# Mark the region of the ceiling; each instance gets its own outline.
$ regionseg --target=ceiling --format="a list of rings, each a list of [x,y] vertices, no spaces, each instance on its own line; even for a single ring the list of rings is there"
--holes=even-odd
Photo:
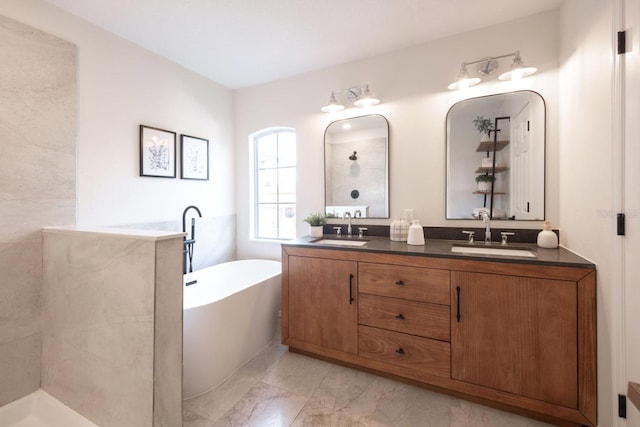
[[[384,53],[557,8],[563,0],[285,0],[46,0],[51,3],[100,27],[177,63],[229,88],[243,88]]]

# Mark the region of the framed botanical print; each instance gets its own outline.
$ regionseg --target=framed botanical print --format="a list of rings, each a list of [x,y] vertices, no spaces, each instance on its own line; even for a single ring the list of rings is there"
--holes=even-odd
[[[209,180],[209,141],[206,139],[185,135],[181,135],[181,178],[193,180]]]
[[[152,177],[176,178],[176,133],[169,131],[148,126],[140,125],[140,176]]]

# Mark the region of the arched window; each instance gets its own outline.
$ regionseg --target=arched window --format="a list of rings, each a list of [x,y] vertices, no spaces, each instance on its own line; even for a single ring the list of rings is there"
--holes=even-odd
[[[255,239],[268,239],[283,240],[295,238],[296,232],[296,136],[294,128],[279,128],[264,129],[250,136],[252,164],[252,207],[251,236]]]

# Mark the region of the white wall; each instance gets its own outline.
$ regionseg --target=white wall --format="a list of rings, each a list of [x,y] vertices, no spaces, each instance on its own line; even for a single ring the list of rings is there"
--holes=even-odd
[[[624,251],[624,288],[622,292],[624,303],[625,326],[624,347],[625,370],[620,383],[626,395],[628,381],[640,383],[640,331],[637,326],[640,322],[640,285],[640,267],[637,262],[640,251],[640,193],[637,185],[640,181],[640,146],[638,142],[640,138],[640,82],[637,78],[640,74],[640,0],[626,0],[621,2],[624,6],[624,18],[623,29],[627,31],[627,54],[618,56],[624,65],[624,90],[625,94],[624,129],[625,142],[624,147],[624,169],[619,172],[624,172],[624,209],[627,213],[626,233]],[[640,426],[640,408],[629,403],[627,409],[627,426]]]
[[[445,120],[448,109],[456,102],[464,98],[523,89],[535,90],[544,97],[547,107],[547,217],[554,225],[558,225],[558,140],[557,135],[558,119],[558,12],[549,12],[524,19],[472,32],[384,55],[237,91],[235,111],[237,151],[236,168],[238,215],[237,245],[239,258],[261,257],[276,258],[280,256],[278,243],[250,242],[249,225],[248,135],[260,129],[272,126],[288,126],[296,129],[298,145],[298,193],[297,214],[300,219],[312,212],[320,211],[324,208],[323,137],[326,126],[334,120],[371,113],[383,114],[390,122],[390,188],[391,218],[402,214],[404,208],[413,208],[415,217],[424,225],[470,226],[474,221],[445,221]],[[517,82],[498,82],[496,74],[487,82],[464,92],[447,91],[446,87],[457,75],[461,62],[509,53],[520,50],[525,62],[536,65],[540,71],[534,77]],[[320,107],[326,103],[331,91],[369,83],[373,92],[382,100],[380,104],[366,111],[350,107],[335,115],[320,112]],[[519,222],[512,226],[540,228],[540,222]],[[307,234],[307,227],[299,220],[298,236]],[[389,224],[391,220],[357,220],[366,223]],[[505,70],[511,63],[507,60],[500,64]]]
[[[621,390],[616,389],[615,353],[619,343],[616,339],[620,326],[617,318],[619,309],[615,300],[620,284],[613,280],[613,242],[616,238],[610,213],[613,207],[612,192],[612,110],[611,103],[612,19],[611,2],[599,0],[571,0],[564,5],[561,12],[560,89],[561,106],[560,111],[560,135],[559,172],[561,243],[597,264],[598,382],[598,410],[599,426],[616,426],[617,415],[614,411],[614,399]]]
[[[180,220],[183,208],[194,203],[202,210],[204,216],[221,216],[235,214],[232,129],[233,123],[233,92],[114,35],[89,24],[41,0],[3,0],[0,4],[0,14],[50,33],[77,45],[79,50],[78,83],[78,208],[77,223],[83,225],[112,225]],[[139,124],[156,127],[208,139],[210,143],[210,180],[206,182],[175,179],[139,177]]]

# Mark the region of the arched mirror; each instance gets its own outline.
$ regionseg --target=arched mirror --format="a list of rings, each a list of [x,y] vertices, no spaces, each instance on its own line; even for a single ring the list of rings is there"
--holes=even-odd
[[[479,219],[483,213],[488,213],[492,219],[529,220],[543,220],[545,215],[545,106],[543,98],[533,91],[518,91],[510,93],[480,97],[461,101],[452,106],[447,115],[447,146],[446,219]]]
[[[355,218],[389,218],[389,174],[388,153],[389,131],[387,119],[380,115],[368,115],[332,122],[325,131],[325,212],[328,217],[342,217],[347,211]]]

